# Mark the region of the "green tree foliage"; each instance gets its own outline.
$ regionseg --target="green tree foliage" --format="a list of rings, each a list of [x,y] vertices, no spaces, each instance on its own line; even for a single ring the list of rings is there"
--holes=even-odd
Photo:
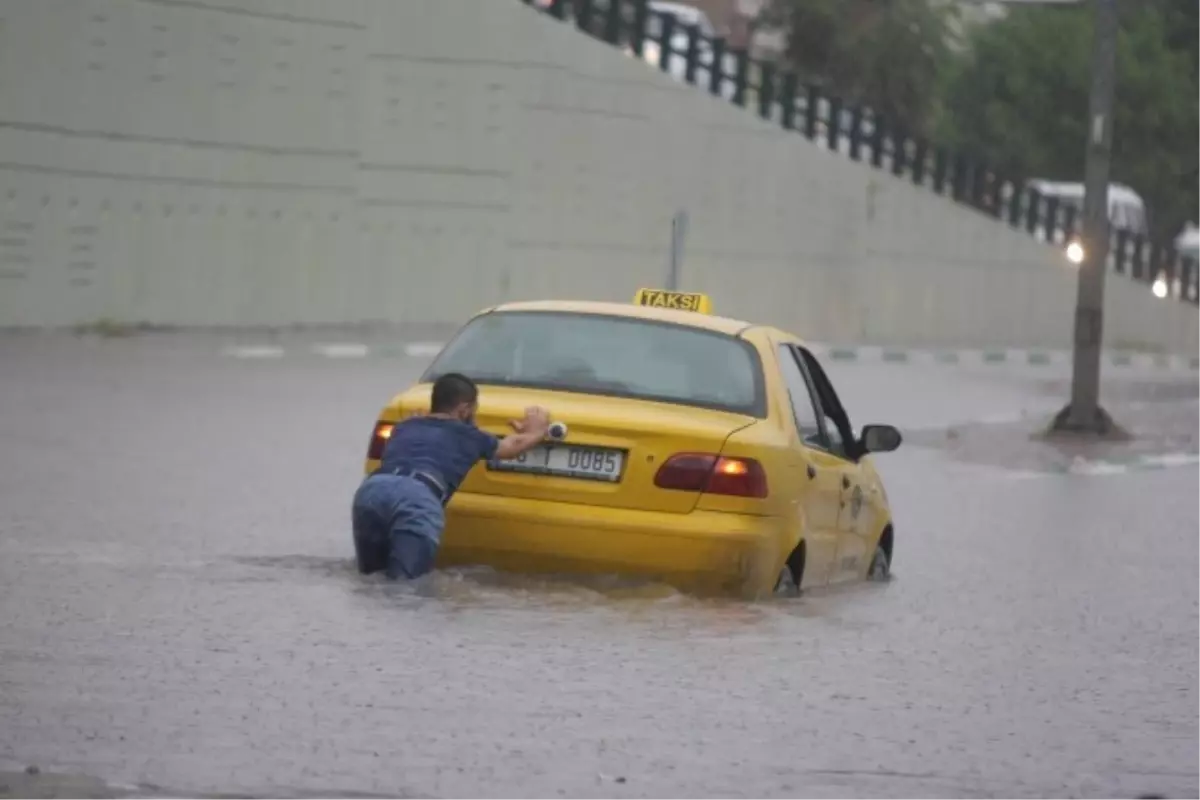
[[[985,160],[1010,176],[1076,181],[1083,180],[1089,94],[1093,19],[1090,4],[1083,3],[1073,7],[1015,7],[1004,19],[976,28],[968,39],[968,51],[946,74],[938,131],[947,142]],[[1175,235],[1185,221],[1197,218],[1198,60],[1198,0],[1127,0],[1121,4],[1121,32],[1119,37],[1112,181],[1128,184],[1146,199],[1153,234],[1161,239]]]
[[[787,31],[787,61],[803,80],[813,82],[846,101],[870,107],[909,133],[926,134],[932,111],[936,105],[939,74],[949,53],[949,21],[953,5],[925,0],[774,0],[761,21]]]

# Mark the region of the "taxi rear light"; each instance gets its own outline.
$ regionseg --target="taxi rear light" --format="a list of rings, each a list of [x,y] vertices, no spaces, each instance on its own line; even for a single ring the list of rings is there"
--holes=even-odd
[[[385,421],[379,421],[376,424],[371,437],[368,449],[368,460],[378,460],[382,458],[383,451],[391,435],[394,428],[394,423]]]
[[[703,453],[680,453],[669,458],[657,471],[654,482],[658,488],[765,499],[768,495],[767,477],[760,463],[754,459],[727,457]]]

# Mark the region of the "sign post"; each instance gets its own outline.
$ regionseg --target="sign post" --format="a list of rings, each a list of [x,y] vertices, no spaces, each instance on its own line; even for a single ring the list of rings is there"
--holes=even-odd
[[[671,291],[678,291],[688,219],[686,210],[681,209],[672,217],[669,268],[667,279],[667,288]]]

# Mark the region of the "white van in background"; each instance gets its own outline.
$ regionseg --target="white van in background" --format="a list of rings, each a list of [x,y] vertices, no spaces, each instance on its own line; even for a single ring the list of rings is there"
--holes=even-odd
[[[1040,180],[1028,181],[1027,187],[1040,193],[1042,199],[1040,207],[1044,215],[1046,198],[1057,198],[1059,208],[1056,229],[1051,236],[1047,234],[1044,218],[1037,227],[1034,233],[1040,241],[1052,241],[1064,245],[1064,235],[1060,227],[1065,219],[1063,208],[1074,208],[1076,222],[1075,226],[1076,232],[1080,229],[1082,222],[1084,194],[1084,184],[1077,182],[1067,182]],[[1149,230],[1144,201],[1131,187],[1110,182],[1108,196],[1108,209],[1110,225],[1115,229],[1124,229],[1133,234],[1147,235]]]
[[[672,54],[668,61],[667,73],[680,82],[686,82],[686,53],[688,46],[690,28],[695,28],[701,37],[697,54],[697,65],[694,72],[695,82],[702,87],[709,86],[716,56],[709,42],[717,36],[717,31],[709,17],[701,10],[689,5],[659,0],[650,0],[647,5],[649,11],[642,48],[642,59],[656,67],[661,61],[661,38],[663,34],[663,17],[672,16],[675,24],[670,44]],[[726,78],[723,82],[720,93],[726,100],[732,100],[735,93],[734,76],[737,70],[737,56],[730,52],[725,52],[719,64]],[[627,55],[633,55],[633,48],[626,46],[625,51]]]
[[[1176,251],[1181,258],[1190,259],[1194,261],[1200,261],[1200,230],[1195,223],[1191,222],[1186,225],[1183,231],[1176,239],[1174,243]]]

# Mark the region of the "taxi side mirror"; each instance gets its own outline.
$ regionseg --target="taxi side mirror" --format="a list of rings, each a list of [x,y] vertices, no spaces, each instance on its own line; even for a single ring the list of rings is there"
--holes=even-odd
[[[863,427],[860,438],[861,446],[864,452],[873,453],[891,452],[897,450],[902,442],[902,436],[899,430],[892,425],[867,425]]]

